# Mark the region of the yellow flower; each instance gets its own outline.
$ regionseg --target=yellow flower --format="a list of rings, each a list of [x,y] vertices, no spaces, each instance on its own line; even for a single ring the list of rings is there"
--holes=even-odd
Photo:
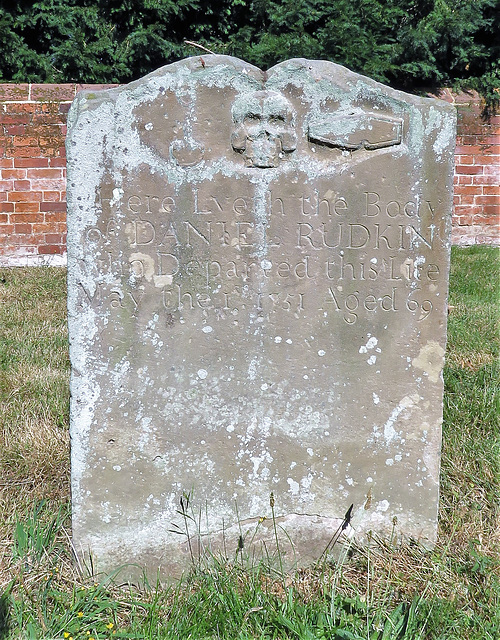
[[[79,611],[77,614],[77,616],[81,618],[84,615],[82,611]]]
[[[69,638],[70,634],[68,632],[64,632],[64,634],[63,634],[65,639]]]
[[[105,628],[112,629],[114,627],[114,623],[112,622],[111,622],[105,626],[107,627]]]

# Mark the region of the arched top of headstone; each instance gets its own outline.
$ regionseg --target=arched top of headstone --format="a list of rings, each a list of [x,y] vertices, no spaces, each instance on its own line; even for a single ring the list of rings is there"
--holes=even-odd
[[[189,170],[192,177],[214,171],[214,164],[226,172],[252,169],[256,175],[271,170],[285,172],[300,168],[312,173],[332,172],[339,163],[364,160],[375,154],[393,153],[418,157],[421,150],[423,109],[434,115],[427,121],[427,135],[434,133],[442,147],[453,143],[453,106],[427,98],[419,98],[392,89],[331,62],[300,59],[292,59],[263,71],[234,57],[210,54],[189,58],[161,68],[141,79],[124,86],[100,92],[84,91],[78,96],[70,116],[70,124],[88,110],[98,119],[97,111],[113,116],[113,125],[107,135],[114,135],[114,159],[129,167],[142,160],[161,170],[174,172],[182,180],[183,170]],[[120,154],[121,143],[125,138],[128,142]]]

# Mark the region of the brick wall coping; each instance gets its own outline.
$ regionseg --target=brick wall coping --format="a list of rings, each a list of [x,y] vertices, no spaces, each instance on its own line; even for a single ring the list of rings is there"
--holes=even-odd
[[[86,90],[101,90],[115,87],[121,85],[113,84],[81,84],[77,83],[59,84],[50,84],[28,83],[21,84],[5,83],[0,83],[0,103],[37,102],[71,102],[79,91]]]

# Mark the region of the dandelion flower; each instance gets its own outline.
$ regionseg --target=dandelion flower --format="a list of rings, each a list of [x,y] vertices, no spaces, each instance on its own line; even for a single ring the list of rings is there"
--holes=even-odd
[[[83,618],[84,613],[83,615],[83,611],[79,611],[77,614],[77,616],[81,618],[82,616]]]
[[[113,629],[114,625],[113,621],[112,623],[111,621],[110,623],[106,625],[106,628],[111,629],[109,630]]]

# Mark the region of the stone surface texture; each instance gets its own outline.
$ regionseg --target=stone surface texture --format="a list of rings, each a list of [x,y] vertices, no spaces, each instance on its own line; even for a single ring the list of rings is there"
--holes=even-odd
[[[174,63],[122,88],[78,94],[68,117],[68,274],[71,363],[71,418],[73,529],[76,551],[92,555],[96,569],[109,571],[128,562],[144,566],[151,576],[177,577],[202,549],[234,556],[242,535],[244,554],[261,553],[275,541],[269,500],[272,492],[286,566],[319,558],[352,503],[352,518],[346,533],[362,538],[367,532],[390,533],[397,517],[396,531],[431,545],[436,538],[443,383],[455,133],[455,107],[440,101],[403,94],[327,61],[289,60],[264,72],[233,57],[209,55]]]

